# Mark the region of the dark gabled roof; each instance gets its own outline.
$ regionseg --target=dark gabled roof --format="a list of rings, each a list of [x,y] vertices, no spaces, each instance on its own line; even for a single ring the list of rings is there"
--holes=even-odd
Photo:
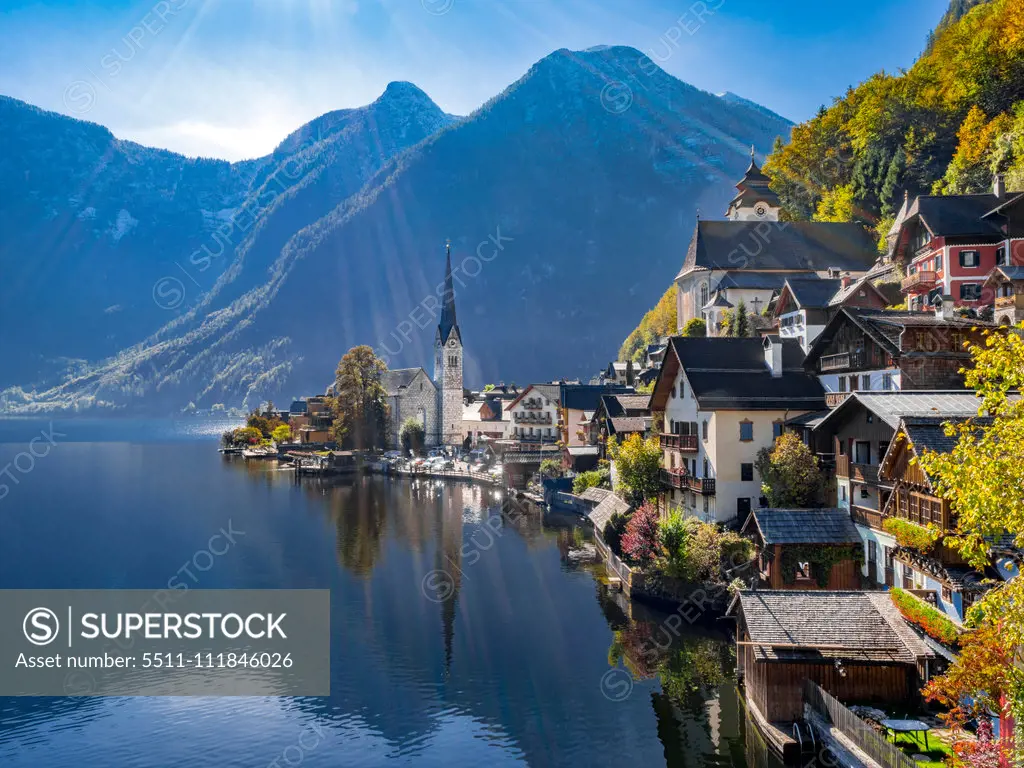
[[[750,641],[755,645],[755,655],[759,661],[793,661],[820,658],[899,663],[915,663],[918,658],[934,656],[933,652],[909,629],[885,592],[821,591],[782,590],[778,591],[740,591],[738,601]]]
[[[1001,236],[1002,232],[996,221],[984,218],[986,214],[1006,201],[991,194],[941,196],[923,195],[917,197],[911,205],[907,213],[907,220],[919,216],[933,236],[951,237],[975,235],[976,236]]]
[[[829,306],[836,293],[842,289],[842,281],[838,279],[826,279],[790,278],[784,282],[798,307],[802,309],[820,309]]]
[[[860,391],[851,393],[819,423],[818,427],[841,418],[859,405],[877,416],[895,430],[903,417],[969,417],[977,414],[980,401],[973,390],[946,390],[940,391]]]
[[[386,371],[382,376],[382,383],[388,395],[393,396],[398,394],[400,390],[409,386],[415,378],[418,373],[422,372],[426,375],[424,368],[416,368],[398,369]]]
[[[645,431],[648,421],[647,417],[637,416],[639,417],[615,417],[610,419],[610,434],[624,434]]]
[[[760,338],[694,337],[673,337],[670,342],[671,349],[685,371],[688,382],[701,410],[825,410],[824,389],[816,377],[804,372],[802,365],[803,353],[797,340],[783,340],[783,373],[774,377],[766,364],[763,343]]]
[[[714,289],[718,291],[731,288],[744,289],[755,289],[776,290],[781,289],[786,280],[786,273],[762,272],[752,271],[748,272],[738,271],[732,271],[724,274]],[[818,280],[815,272],[806,272],[801,276],[809,280]]]
[[[938,453],[950,453],[960,440],[956,435],[950,436],[946,435],[944,425],[948,422],[961,423],[972,417],[953,418],[947,417],[910,417],[902,419],[902,428],[913,444],[916,452],[926,450]]]
[[[741,271],[774,270],[823,272],[831,268],[857,272],[867,272],[878,258],[873,236],[858,224],[850,223],[743,221],[698,221],[680,276],[694,269]]]
[[[624,394],[603,394],[600,399],[608,418],[626,417],[630,411],[645,411],[649,413],[650,395]]]
[[[807,544],[861,544],[861,539],[848,511],[837,509],[819,508],[821,509],[763,509],[755,510],[744,526],[744,531],[755,526],[764,542],[768,545]]]
[[[562,386],[560,404],[562,408],[567,409],[589,411],[596,411],[601,401],[601,397],[606,394],[615,394],[632,393],[633,389],[620,385],[604,385],[579,384]]]
[[[1003,213],[1008,209],[1024,202],[1024,192],[1018,192],[1005,197],[999,198],[1000,202],[996,207],[986,213],[984,217],[988,217]]]

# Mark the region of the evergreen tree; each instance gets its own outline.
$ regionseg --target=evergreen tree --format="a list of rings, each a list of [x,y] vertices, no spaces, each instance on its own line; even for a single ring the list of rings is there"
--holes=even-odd
[[[752,326],[744,299],[740,299],[735,309],[733,320],[730,324],[729,335],[736,337],[746,337],[751,336]]]

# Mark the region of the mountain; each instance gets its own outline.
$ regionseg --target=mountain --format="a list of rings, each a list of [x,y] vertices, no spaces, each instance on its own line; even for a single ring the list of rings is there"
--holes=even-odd
[[[268,157],[232,164],[217,160],[195,159],[118,140],[106,128],[37,109],[14,99],[0,98],[0,138],[13,150],[0,156],[0,177],[5,193],[0,209],[0,261],[6,278],[0,285],[0,328],[19,328],[19,333],[0,336],[0,355],[5,360],[0,385],[34,380],[83,358],[103,358],[136,343],[169,323],[175,328],[190,309],[200,312],[225,269],[234,270],[229,290],[220,291],[222,302],[266,281],[265,270],[291,236],[328,213],[339,202],[357,191],[388,160],[456,119],[442,112],[422,91],[408,83],[393,83],[377,101],[367,107],[329,112],[291,134]],[[275,213],[272,227],[261,226],[271,210]]]
[[[435,132],[374,168],[372,161],[348,178],[315,171],[315,162],[296,189],[277,197],[238,247],[230,264],[200,303],[142,342],[51,387],[7,390],[0,401],[10,412],[98,406],[161,409],[242,405],[324,389],[341,355],[352,345],[366,342],[388,357],[391,367],[430,364],[436,315],[433,299],[443,266],[443,244],[449,237],[462,284],[456,286],[468,385],[499,379],[525,381],[585,375],[605,362],[642,308],[663,291],[663,278],[681,263],[697,210],[723,211],[754,147],[763,152],[792,125],[759,107],[705,93],[670,76],[634,49],[612,46],[583,52],[557,51],[535,64],[525,76],[467,118],[452,122],[436,115]],[[404,83],[387,89],[416,107],[427,105],[417,88]],[[254,176],[253,187],[269,171],[265,161]],[[318,142],[302,151],[322,157]],[[386,150],[401,142],[381,139]],[[290,136],[279,150],[291,153]]]

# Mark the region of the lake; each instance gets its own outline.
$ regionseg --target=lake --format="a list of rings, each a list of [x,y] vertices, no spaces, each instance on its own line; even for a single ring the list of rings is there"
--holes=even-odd
[[[217,438],[226,425],[207,421],[0,421],[0,479],[9,489],[0,500],[0,588],[164,588],[175,576],[194,588],[329,588],[331,592],[331,696],[323,698],[0,698],[0,765],[10,768],[116,768],[178,766],[592,766],[747,766],[751,748],[732,679],[732,649],[714,622],[690,626],[669,638],[663,615],[634,606],[602,585],[598,568],[584,560],[588,536],[569,521],[544,524],[538,511],[501,517],[501,493],[466,484],[367,477],[329,482],[295,477],[272,462],[249,462],[216,454]],[[232,545],[214,557],[207,554],[210,537],[230,530]]]

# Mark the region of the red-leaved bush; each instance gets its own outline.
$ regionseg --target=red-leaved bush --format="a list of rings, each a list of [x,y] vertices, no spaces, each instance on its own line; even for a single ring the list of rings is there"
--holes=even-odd
[[[646,502],[634,512],[627,525],[621,543],[623,553],[630,562],[642,566],[649,564],[657,554],[659,543],[659,513],[657,508],[652,502]]]

